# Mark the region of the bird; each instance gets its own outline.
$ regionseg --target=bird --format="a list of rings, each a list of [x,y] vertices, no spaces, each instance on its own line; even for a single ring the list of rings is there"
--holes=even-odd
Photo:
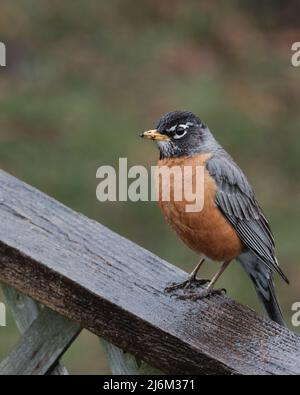
[[[173,198],[165,201],[159,195],[159,205],[162,212],[167,221],[186,245],[196,252],[201,258],[198,264],[186,280],[179,284],[174,283],[166,287],[166,292],[173,292],[179,289],[190,289],[194,291],[180,297],[184,299],[191,299],[195,300],[213,296],[227,291],[214,288],[216,282],[232,261],[239,262],[250,278],[267,316],[280,325],[285,326],[283,314],[276,296],[273,277],[274,273],[278,273],[287,284],[290,282],[279,266],[275,253],[275,244],[273,235],[267,220],[257,200],[253,189],[245,175],[235,161],[217,141],[208,127],[199,117],[190,111],[182,110],[170,111],[161,117],[155,129],[147,130],[139,135],[145,139],[153,140],[157,143],[160,153],[158,168],[165,166],[169,168],[191,166],[194,170],[196,166],[204,166],[204,202],[201,212],[186,212],[184,201],[177,201]],[[197,279],[197,274],[207,258],[221,263],[221,267],[210,281]],[[196,181],[193,172],[192,183]]]

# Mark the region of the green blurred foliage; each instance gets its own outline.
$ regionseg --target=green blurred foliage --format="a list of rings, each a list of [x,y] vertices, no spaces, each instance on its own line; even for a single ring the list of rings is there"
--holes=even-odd
[[[158,154],[154,145],[145,143],[136,137],[139,132],[154,125],[163,113],[176,109],[189,109],[200,115],[214,132],[217,138],[245,170],[269,219],[276,237],[278,258],[292,285],[288,287],[277,278],[277,291],[289,323],[291,315],[291,304],[299,299],[300,266],[298,262],[299,243],[300,197],[299,181],[300,147],[299,131],[300,69],[291,66],[291,43],[300,41],[299,14],[299,1],[236,2],[160,0],[64,1],[2,0],[0,15],[0,41],[6,42],[8,53],[8,66],[0,69],[0,167],[42,190],[69,206],[86,214],[188,271],[194,266],[197,257],[182,244],[166,225],[154,203],[99,203],[96,199],[96,169],[103,164],[118,165],[118,157],[128,157],[129,164],[155,165]],[[64,358],[72,373],[105,373],[109,371],[97,340],[94,336],[84,333]],[[230,296],[254,308],[259,308],[252,288],[242,269],[233,263],[219,283],[227,288]],[[10,317],[8,327],[0,330],[0,359],[10,350],[19,336]],[[216,268],[216,263],[206,264],[203,277],[210,276]]]

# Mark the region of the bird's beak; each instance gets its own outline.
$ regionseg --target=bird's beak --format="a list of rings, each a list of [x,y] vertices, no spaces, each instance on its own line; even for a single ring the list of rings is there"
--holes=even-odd
[[[160,141],[168,141],[170,140],[168,136],[160,133],[159,131],[155,130],[148,130],[150,131],[146,131],[141,134],[140,133],[140,137],[147,139],[155,140]]]

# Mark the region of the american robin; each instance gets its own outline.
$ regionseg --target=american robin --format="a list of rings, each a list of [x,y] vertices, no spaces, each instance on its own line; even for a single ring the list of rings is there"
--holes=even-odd
[[[288,280],[279,266],[275,254],[274,238],[268,223],[257,201],[252,188],[243,172],[230,156],[215,139],[207,126],[196,116],[192,112],[184,111],[174,111],[166,114],[159,121],[155,130],[150,130],[142,133],[141,137],[157,141],[160,152],[160,159],[157,166],[179,167],[190,166],[204,166],[204,204],[202,210],[198,212],[187,212],[185,201],[176,201],[172,198],[168,201],[163,201],[160,194],[159,204],[162,211],[167,220],[182,240],[201,256],[201,260],[185,282],[167,287],[166,291],[173,291],[180,288],[189,288],[194,291],[182,297],[196,299],[209,296],[222,291],[213,289],[216,282],[232,260],[237,259],[250,277],[253,283],[259,298],[268,316],[277,323],[284,325],[282,313],[275,294],[273,279],[273,273],[277,272],[289,284]],[[206,286],[198,288],[198,284],[203,285],[206,281],[197,280],[197,274],[206,257],[223,263],[220,269]]]

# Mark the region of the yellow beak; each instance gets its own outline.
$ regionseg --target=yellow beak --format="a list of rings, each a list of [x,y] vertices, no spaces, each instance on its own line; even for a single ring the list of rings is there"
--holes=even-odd
[[[168,136],[163,134],[162,134],[156,130],[148,130],[150,131],[146,131],[139,136],[148,139],[160,141],[168,141],[170,140]]]

